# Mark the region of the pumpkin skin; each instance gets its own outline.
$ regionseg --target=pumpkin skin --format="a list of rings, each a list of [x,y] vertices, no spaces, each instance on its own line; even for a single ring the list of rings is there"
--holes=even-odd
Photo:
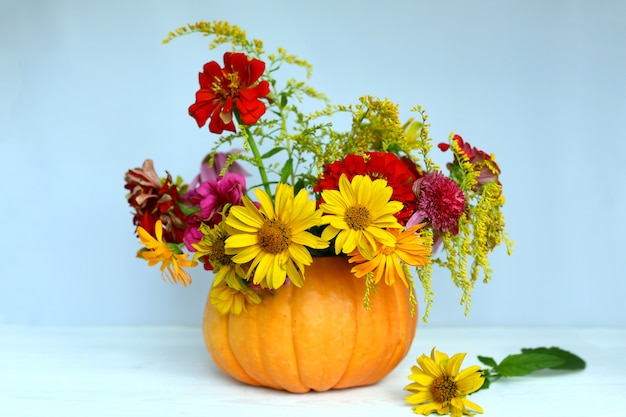
[[[364,309],[365,279],[358,279],[350,272],[351,266],[344,256],[314,257],[313,264],[307,267],[303,288],[287,285],[279,289],[275,295],[265,295],[261,304],[247,307],[247,313],[221,315],[207,299],[203,323],[204,340],[214,362],[223,372],[244,383],[300,393],[368,385],[376,382],[392,371],[406,355],[414,338],[418,314],[411,315],[408,290],[400,281],[391,287],[381,282],[370,296],[371,311]]]

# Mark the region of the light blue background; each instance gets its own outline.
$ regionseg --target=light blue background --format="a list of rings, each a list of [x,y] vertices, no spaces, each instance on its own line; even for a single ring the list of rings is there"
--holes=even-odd
[[[208,40],[196,34],[162,46],[161,41],[171,29],[200,20],[228,20],[264,41],[269,51],[281,46],[314,64],[313,85],[337,103],[352,103],[365,93],[398,101],[405,119],[413,105],[422,104],[430,114],[431,134],[440,142],[453,130],[472,143],[496,154],[507,199],[505,214],[516,252],[509,258],[501,248],[492,256],[493,282],[475,287],[473,310],[467,318],[458,302],[460,296],[443,270],[435,273],[436,302],[428,326],[456,325],[625,326],[626,318],[623,307],[626,294],[625,164],[626,74],[626,3],[619,1],[311,1],[79,1],[2,0],[0,8],[0,322],[12,324],[199,324],[211,276],[197,268],[190,288],[162,283],[158,270],[133,257],[138,248],[123,187],[124,172],[152,157],[160,174],[166,170],[190,180],[213,139],[206,129],[200,130],[186,113],[197,88],[197,73],[205,62],[222,57],[207,50]]]

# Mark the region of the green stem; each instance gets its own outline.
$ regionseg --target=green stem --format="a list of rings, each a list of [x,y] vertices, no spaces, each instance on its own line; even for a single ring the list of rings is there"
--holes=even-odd
[[[243,124],[240,117],[239,113],[235,110],[233,111],[240,126],[243,126],[243,129],[246,134],[247,141],[253,154],[255,162],[260,174],[265,190],[268,195],[273,201],[271,189],[269,185],[269,181],[265,167],[258,148],[254,139],[254,138],[247,125]]]

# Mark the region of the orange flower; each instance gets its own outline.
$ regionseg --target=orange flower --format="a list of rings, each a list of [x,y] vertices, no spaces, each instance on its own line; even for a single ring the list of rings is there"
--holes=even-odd
[[[225,130],[236,132],[235,125],[233,121],[233,106],[236,107],[242,123],[248,125],[256,123],[266,110],[265,104],[258,99],[269,95],[269,82],[264,80],[257,83],[265,70],[265,63],[255,58],[250,59],[243,53],[225,52],[224,57],[224,69],[216,61],[212,61],[204,65],[203,72],[199,73],[200,88],[196,94],[196,102],[189,107],[189,114],[195,118],[199,127],[203,127],[210,117],[209,130],[213,133],[220,134]]]
[[[185,286],[191,283],[191,276],[182,268],[187,267],[195,267],[197,262],[191,260],[187,260],[188,254],[176,253],[172,251],[174,245],[169,245],[162,240],[163,228],[161,220],[158,220],[155,225],[155,230],[156,238],[151,235],[141,226],[137,227],[137,232],[145,249],[139,251],[138,256],[142,257],[147,261],[149,266],[153,266],[160,262],[161,264],[160,269],[164,280],[166,276],[172,282],[179,282]]]
[[[375,283],[380,282],[384,277],[384,282],[388,285],[393,285],[397,276],[408,288],[408,283],[403,265],[416,266],[421,266],[428,263],[431,252],[431,247],[427,239],[418,235],[417,231],[427,224],[425,222],[403,231],[396,229],[388,229],[389,232],[395,236],[396,240],[395,245],[391,246],[385,245],[378,243],[376,253],[362,253],[358,251],[352,252],[352,256],[349,260],[350,263],[358,263],[350,270],[357,277],[362,277],[371,272]]]

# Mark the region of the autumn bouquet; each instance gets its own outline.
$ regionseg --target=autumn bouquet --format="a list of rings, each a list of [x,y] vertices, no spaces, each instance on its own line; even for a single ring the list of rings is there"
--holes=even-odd
[[[241,313],[288,286],[305,287],[307,270],[316,256],[345,256],[355,280],[366,280],[368,290],[381,285],[413,286],[413,271],[425,290],[426,319],[433,295],[430,285],[433,264],[449,269],[453,281],[462,291],[462,303],[469,307],[472,288],[477,279],[490,280],[489,253],[503,242],[510,252],[511,244],[506,236],[502,208],[505,201],[494,156],[472,146],[455,133],[437,148],[451,155],[444,171],[430,157],[433,146],[426,112],[420,105],[412,110],[416,116],[402,123],[396,103],[364,95],[354,105],[335,105],[303,81],[279,78],[280,70],[287,66],[300,67],[308,78],[311,74],[311,64],[279,48],[276,53],[267,54],[260,39],[249,40],[244,31],[225,22],[200,22],[172,31],[164,42],[193,32],[212,37],[210,49],[229,43],[233,48],[223,54],[223,62],[208,61],[199,74],[199,88],[188,112],[201,128],[207,124],[213,146],[199,157],[200,171],[189,183],[168,174],[160,177],[150,159],[125,174],[125,186],[141,248],[137,254],[151,265],[159,265],[165,279],[185,285],[192,283],[188,269],[200,264],[215,275],[209,301],[222,313]],[[321,103],[320,110],[305,114],[300,107],[305,99]],[[334,117],[350,117],[351,127],[342,132],[333,125]],[[257,170],[261,182],[250,186],[247,166]],[[376,291],[367,291],[363,296],[366,308]]]

